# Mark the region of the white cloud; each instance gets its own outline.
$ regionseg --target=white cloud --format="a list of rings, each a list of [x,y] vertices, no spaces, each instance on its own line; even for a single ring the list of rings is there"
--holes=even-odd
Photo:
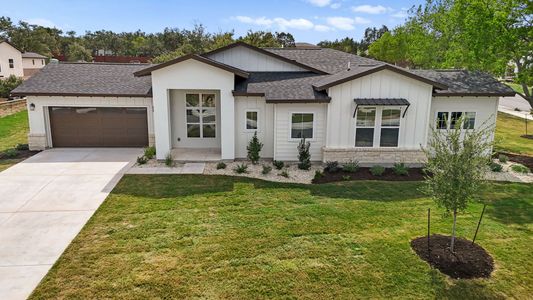
[[[356,24],[366,24],[371,23],[371,20],[365,18],[359,17],[355,17],[355,19],[354,19]]]
[[[352,7],[352,11],[360,13],[375,14],[381,14],[392,11],[393,9],[389,7],[385,7],[381,5],[371,6],[373,5],[359,5],[361,6],[356,6]]]
[[[252,24],[266,27],[270,27],[273,23],[273,20],[263,17],[255,18],[256,19],[246,16],[237,16],[233,18],[242,23],[248,24]]]
[[[307,2],[315,6],[322,7],[328,6],[333,1],[329,0],[307,0]]]
[[[319,32],[327,32],[332,30],[334,29],[330,27],[325,25],[315,25],[314,29]]]
[[[399,18],[404,19],[408,17],[408,10],[407,8],[403,8],[399,10],[392,14],[390,15],[395,18]]]
[[[255,25],[268,28],[272,27],[276,27],[282,30],[293,29],[306,30],[315,29],[322,32],[325,28],[321,27],[315,28],[316,27],[314,23],[307,19],[301,18],[287,19],[279,17],[275,18],[270,18],[262,17],[254,18],[247,16],[236,16],[231,18],[242,23]]]
[[[299,29],[304,30],[311,29],[315,26],[314,25],[311,21],[302,18],[294,19],[274,18],[274,21],[278,26],[281,30],[292,29]]]
[[[343,30],[350,30],[354,29],[355,20],[351,18],[343,17],[328,17],[326,20],[328,24],[336,28]]]
[[[34,19],[29,19],[23,20],[26,22],[30,24],[31,25],[37,25],[45,27],[54,28],[58,28],[58,26],[56,25],[51,21],[47,19],[41,18],[32,18]]]
[[[337,9],[341,7],[341,3],[334,3],[329,6],[333,9]]]

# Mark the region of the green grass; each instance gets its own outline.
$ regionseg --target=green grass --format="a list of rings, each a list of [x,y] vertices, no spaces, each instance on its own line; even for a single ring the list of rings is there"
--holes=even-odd
[[[495,137],[495,150],[533,156],[533,140],[531,139],[522,138],[521,135],[525,135],[525,123],[524,119],[518,118],[504,113],[498,112],[497,123]],[[528,124],[528,134],[533,134],[533,122],[529,121]]]
[[[524,91],[521,84],[509,82],[505,82],[505,84],[512,88],[514,91],[519,93],[524,94]],[[531,89],[531,87],[528,88]]]
[[[26,110],[7,116],[0,118],[0,152],[3,152],[8,149],[13,148],[20,143],[27,143],[27,135],[29,131],[28,119],[28,115]],[[7,159],[5,160],[0,160],[0,171],[2,171],[17,163],[21,161],[21,159]]]
[[[410,240],[426,233],[426,208],[432,208],[432,232],[450,234],[452,220],[418,191],[420,182],[346,182],[322,185],[302,185],[274,183],[236,177],[184,175],[126,175],[57,262],[32,295],[31,299],[155,299],[185,298],[230,299],[294,299],[415,298],[429,299],[440,298],[478,299],[505,298],[529,298],[533,293],[533,256],[530,248],[533,243],[533,184],[491,184],[481,198],[490,202],[477,240],[495,259],[496,269],[491,279],[467,280],[452,280],[431,268],[414,254],[409,245]],[[482,208],[477,202],[458,217],[458,235],[471,239]]]

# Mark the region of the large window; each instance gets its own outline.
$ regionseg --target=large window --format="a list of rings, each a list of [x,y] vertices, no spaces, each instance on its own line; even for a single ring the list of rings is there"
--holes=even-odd
[[[376,107],[361,107],[357,109],[356,128],[355,147],[373,147],[374,136],[374,132],[376,113]]]
[[[401,109],[383,109],[382,112],[381,122],[380,143],[380,147],[397,147],[398,145],[399,133]]]
[[[312,139],[313,137],[313,131],[314,113],[293,113],[291,117],[291,138],[294,139],[303,139],[301,138]]]
[[[463,129],[474,129],[475,127],[476,112],[437,112],[436,129],[440,129],[444,130],[449,129],[454,129],[458,126]],[[462,117],[462,124],[457,124]]]
[[[216,103],[214,94],[186,94],[186,115],[187,137],[190,138],[216,138]]]
[[[258,111],[247,111],[245,112],[246,116],[246,120],[245,129],[248,130],[257,130],[258,128]]]

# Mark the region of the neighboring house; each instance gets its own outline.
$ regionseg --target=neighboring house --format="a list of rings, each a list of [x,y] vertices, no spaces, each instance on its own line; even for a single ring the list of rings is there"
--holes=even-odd
[[[43,70],[14,90],[12,94],[28,96],[30,133],[29,142],[31,150],[55,147],[107,147],[156,145],[158,159],[163,159],[171,150],[180,161],[180,153],[217,153],[216,159],[230,160],[246,158],[246,145],[256,130],[263,145],[262,157],[280,160],[297,160],[297,144],[302,137],[310,141],[312,161],[357,160],[363,163],[419,163],[424,158],[420,147],[426,145],[431,127],[441,129],[458,126],[455,121],[463,114],[467,119],[463,129],[477,128],[486,122],[495,123],[499,96],[515,95],[514,91],[486,74],[461,70],[409,70],[378,61],[334,50],[314,47],[270,48],[261,49],[240,42],[200,55],[187,55],[159,65],[136,64],[62,63],[47,65]]]
[[[0,78],[6,78],[12,75],[19,77],[24,77],[26,78],[31,76],[46,65],[46,56],[31,52],[22,52],[13,45],[5,40],[0,43]]]

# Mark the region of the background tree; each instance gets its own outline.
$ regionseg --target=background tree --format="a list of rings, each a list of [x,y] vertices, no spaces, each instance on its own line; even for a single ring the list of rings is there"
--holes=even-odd
[[[92,58],[91,51],[87,49],[82,45],[78,43],[74,43],[68,46],[66,56],[69,62],[70,61],[83,61],[88,62],[92,61]]]
[[[431,175],[426,177],[425,185],[423,189],[426,194],[434,199],[439,207],[444,207],[448,213],[453,213],[453,222],[450,249],[453,253],[455,240],[457,213],[466,209],[469,202],[477,199],[485,181],[485,177],[488,167],[492,145],[489,138],[494,125],[486,126],[485,124],[479,129],[463,130],[463,117],[455,123],[455,128],[447,130],[432,129],[427,148],[423,148],[427,161],[425,168],[426,172]]]
[[[10,76],[2,80],[0,80],[0,97],[4,98],[8,98],[12,90],[22,83],[22,79],[14,75],[10,75]]]

